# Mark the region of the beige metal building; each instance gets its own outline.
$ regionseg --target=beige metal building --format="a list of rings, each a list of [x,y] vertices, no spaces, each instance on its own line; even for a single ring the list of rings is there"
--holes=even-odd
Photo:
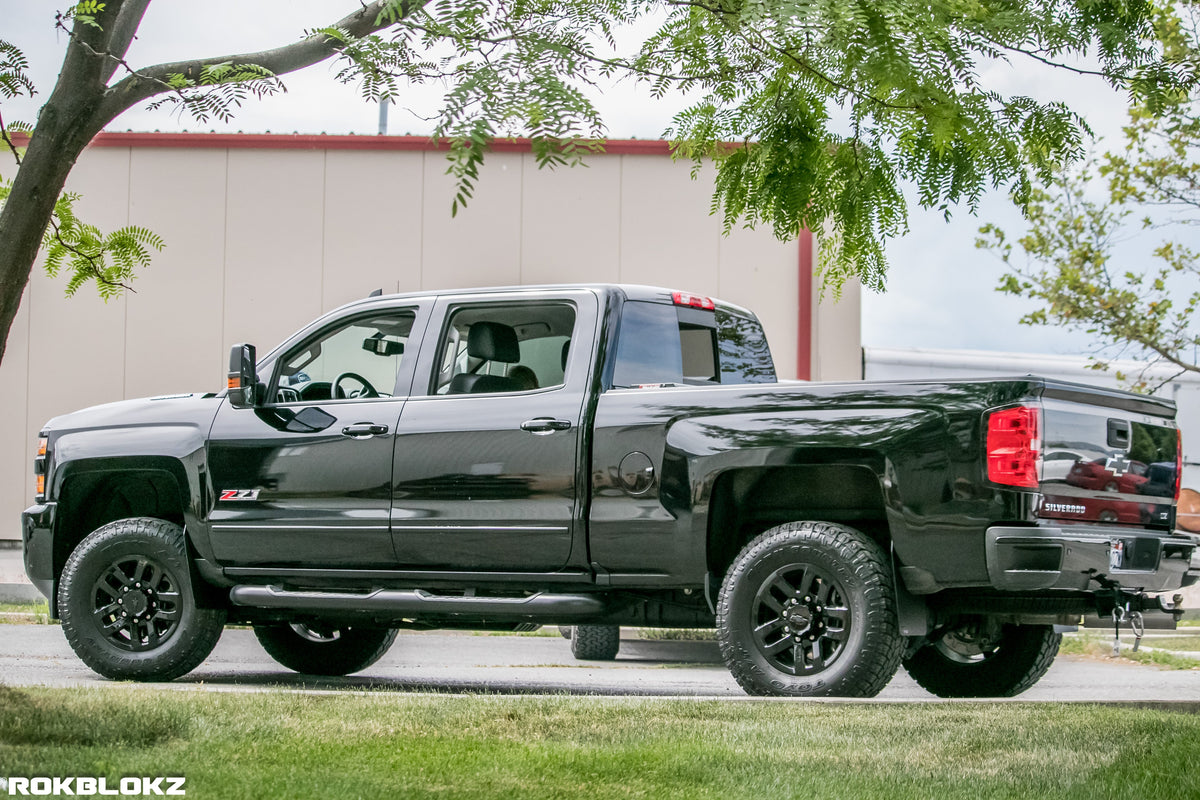
[[[780,242],[768,231],[737,230],[725,238],[718,218],[710,215],[711,173],[691,181],[689,163],[672,161],[664,141],[613,141],[584,168],[538,170],[526,141],[503,142],[488,158],[469,208],[451,217],[452,183],[443,154],[428,139],[411,137],[105,133],[83,154],[69,181],[84,219],[106,229],[135,224],[163,236],[167,246],[135,283],[136,292],[104,304],[89,288],[65,299],[62,282],[35,269],[0,365],[0,385],[8,387],[0,417],[0,540],[19,538],[19,513],[33,497],[32,460],[37,430],[48,418],[89,405],[154,394],[220,390],[231,343],[250,340],[264,352],[312,318],[378,288],[391,292],[474,286],[577,282],[644,283],[721,297],[755,310],[765,324],[782,378],[856,379],[860,372],[859,298],[856,287],[847,287],[840,303],[820,299],[813,282],[813,239],[806,231],[796,242]]]

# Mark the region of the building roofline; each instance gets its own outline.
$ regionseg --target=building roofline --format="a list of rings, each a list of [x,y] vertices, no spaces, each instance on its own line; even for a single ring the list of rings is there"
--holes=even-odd
[[[154,148],[211,149],[338,150],[443,152],[451,149],[448,139],[437,141],[430,137],[416,136],[355,135],[187,132],[106,132],[99,133],[90,143],[89,147],[113,148],[128,147]],[[602,141],[605,155],[671,155],[671,144],[664,140],[612,139]],[[532,153],[532,140],[527,138],[505,138],[493,140],[488,152],[511,153]],[[29,137],[18,134],[13,138],[16,144],[23,147]]]

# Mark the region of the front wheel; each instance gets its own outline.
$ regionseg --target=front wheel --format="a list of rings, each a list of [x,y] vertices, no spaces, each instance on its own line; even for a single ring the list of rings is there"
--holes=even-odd
[[[922,647],[903,662],[908,674],[922,687],[939,697],[956,698],[1013,697],[1029,689],[1047,672],[1057,654],[1062,637],[1049,626],[987,625],[985,621],[963,622],[946,632],[935,641]]]
[[[324,676],[340,676],[360,671],[379,661],[396,639],[397,629],[341,627],[300,624],[255,625],[254,633],[269,655],[280,664],[299,673]]]
[[[769,529],[748,544],[735,559],[723,583],[717,611],[718,642],[724,659],[733,676],[746,692],[753,695],[870,697],[879,693],[897,671],[902,653],[890,562],[882,548],[862,532],[835,523],[795,522]]]
[[[63,630],[72,649],[94,671],[108,678],[165,681],[178,677],[197,667],[214,648],[223,630],[224,610],[198,608],[191,582],[182,527],[176,524],[155,518],[129,518],[103,525],[84,539],[68,559],[61,576],[58,598]]]

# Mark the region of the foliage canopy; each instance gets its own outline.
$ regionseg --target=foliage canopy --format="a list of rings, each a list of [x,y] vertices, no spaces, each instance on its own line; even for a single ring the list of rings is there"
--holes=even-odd
[[[1195,94],[1184,91],[1135,106],[1123,131],[1124,145],[1073,168],[1058,171],[1046,185],[1033,189],[1027,204],[1028,231],[1015,240],[1024,261],[1014,260],[1014,244],[1004,230],[993,224],[981,228],[978,246],[997,252],[1009,268],[998,290],[1037,301],[1039,306],[1021,319],[1030,325],[1060,325],[1083,330],[1096,337],[1102,354],[1144,358],[1173,367],[1177,374],[1200,371],[1196,353],[1200,343],[1196,314],[1200,301],[1200,253],[1195,248],[1195,230],[1200,224],[1200,113]],[[1164,9],[1158,17],[1157,34],[1168,57],[1184,63],[1200,51],[1200,25],[1193,8]],[[1152,388],[1165,382],[1143,373],[1124,377],[1136,388]],[[1098,358],[1094,366],[1107,369],[1107,360]]]

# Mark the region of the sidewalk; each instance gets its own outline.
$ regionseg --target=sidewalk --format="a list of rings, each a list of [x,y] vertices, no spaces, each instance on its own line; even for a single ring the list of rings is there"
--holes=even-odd
[[[25,603],[43,600],[42,594],[33,587],[25,573],[22,552],[19,542],[2,541],[0,545],[0,603]]]

